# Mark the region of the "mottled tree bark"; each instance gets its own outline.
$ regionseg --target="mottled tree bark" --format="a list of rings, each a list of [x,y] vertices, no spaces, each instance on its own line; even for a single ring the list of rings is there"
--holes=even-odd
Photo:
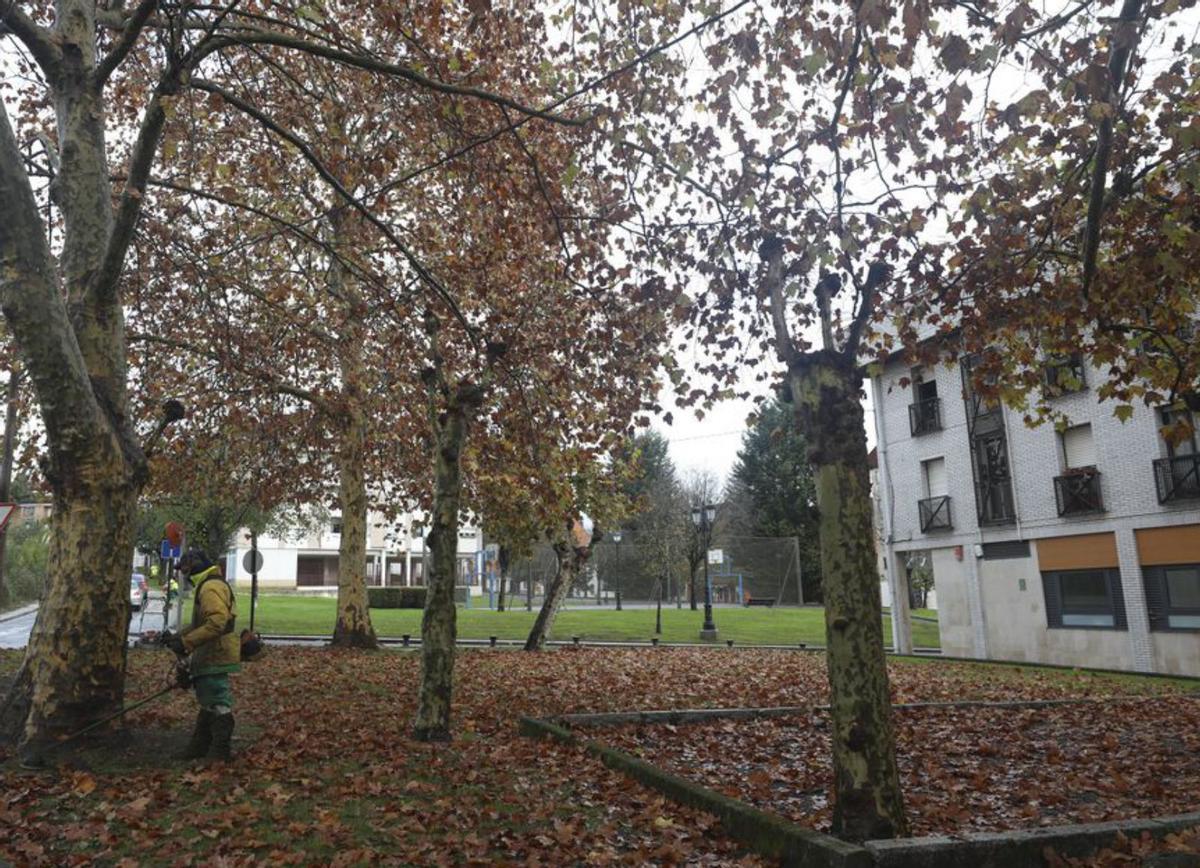
[[[557,561],[556,573],[546,590],[542,606],[527,638],[524,650],[529,651],[541,650],[552,629],[559,610],[575,580],[590,559],[595,545],[603,537],[599,527],[594,527],[586,544],[580,544],[577,535],[580,525],[573,521],[566,529],[566,535],[552,543]]]
[[[823,576],[834,769],[834,834],[855,841],[905,836],[908,832],[895,758],[895,745],[881,623],[881,603],[873,543],[872,514],[862,407],[860,402],[861,374],[843,355],[825,351],[808,354],[789,365],[789,380],[799,422],[811,441],[810,457],[816,481]]]
[[[22,734],[22,755],[34,760],[46,744],[114,710],[122,702],[135,503],[145,479],[145,460],[127,416],[126,351],[123,316],[117,282],[127,242],[141,194],[124,196],[119,221],[115,223],[105,146],[103,97],[93,77],[96,64],[95,4],[81,0],[59,0],[53,34],[40,38],[37,58],[52,85],[60,163],[54,186],[64,221],[63,246],[56,261],[50,254],[34,198],[6,112],[0,105],[0,303],[37,398],[46,435],[45,477],[54,497],[47,584],[22,669],[0,715],[0,730]],[[134,150],[140,159],[152,153],[161,130],[162,112],[156,101]]]
[[[523,648],[527,651],[541,651],[552,628],[562,603],[577,575],[581,561],[566,539],[553,542],[553,547],[557,560],[557,569],[545,593],[543,602]]]
[[[15,449],[17,428],[19,424],[19,390],[21,377],[19,368],[14,365],[10,371],[7,389],[7,396],[3,445],[4,453],[0,463],[0,503],[9,501]],[[10,601],[10,595],[4,573],[8,524],[0,530],[0,610],[4,609]]]
[[[446,741],[450,739],[451,708],[456,632],[456,609],[454,597],[461,481],[461,456],[468,432],[469,417],[478,407],[483,397],[477,388],[461,385],[448,400],[446,409],[438,415],[434,425],[435,435],[434,458],[435,473],[431,528],[426,540],[426,548],[430,558],[426,599],[422,622],[422,668],[413,736],[423,741]]]
[[[331,298],[341,302],[341,322],[336,330],[341,339],[337,351],[341,388],[341,401],[321,405],[339,437],[337,459],[342,526],[339,546],[337,614],[332,639],[332,646],[374,649],[379,645],[371,622],[366,585],[368,504],[365,473],[368,427],[365,411],[363,343],[366,335],[360,318],[363,304],[353,280],[347,275],[345,265],[335,257],[330,263],[328,278]],[[346,247],[346,217],[339,209],[329,215],[332,243],[339,248]]]
[[[364,471],[366,424],[359,407],[348,407],[341,425],[341,442],[338,456],[339,492],[342,515],[342,529],[339,548],[337,616],[332,641],[334,647],[378,648],[378,641],[370,619],[366,585],[366,554],[368,507]]]

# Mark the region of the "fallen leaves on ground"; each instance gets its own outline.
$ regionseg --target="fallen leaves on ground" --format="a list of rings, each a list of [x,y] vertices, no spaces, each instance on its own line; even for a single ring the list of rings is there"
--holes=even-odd
[[[901,780],[914,835],[949,835],[1166,815],[1196,810],[1200,783],[1200,698],[1165,696],[1149,701],[1139,698],[1031,708],[961,707],[898,708],[894,713]],[[831,818],[829,783],[832,778],[828,714],[816,711],[802,716],[701,722],[669,729],[661,725],[643,724],[595,730],[594,737],[713,788],[810,827],[828,831]]]
[[[178,692],[131,715],[129,730],[138,739],[117,764],[86,752],[55,773],[19,772],[6,748],[0,751],[0,856],[19,865],[64,865],[93,863],[248,864],[751,865],[759,862],[723,835],[709,816],[674,804],[571,748],[516,736],[517,716],[672,707],[809,705],[825,700],[825,660],[818,654],[740,649],[567,649],[533,655],[506,651],[473,651],[460,655],[456,676],[456,741],[447,745],[419,744],[408,738],[420,668],[416,653],[360,653],[277,647],[234,679],[239,733],[254,736],[230,767],[179,764],[163,754],[185,741],[195,710],[193,698]],[[900,702],[954,698],[1000,699],[1178,691],[1177,684],[1003,667],[986,667],[928,661],[892,664],[893,696]],[[128,695],[133,700],[156,689],[170,664],[164,653],[131,651]],[[962,719],[946,719],[931,738],[951,742]],[[700,730],[680,725],[668,741],[693,745]],[[755,745],[744,736],[735,741],[735,755]],[[814,769],[828,760],[812,755]]]

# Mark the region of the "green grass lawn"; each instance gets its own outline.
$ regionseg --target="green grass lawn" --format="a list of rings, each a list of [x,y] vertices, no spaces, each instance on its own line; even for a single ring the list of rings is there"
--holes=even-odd
[[[816,608],[717,608],[714,617],[721,639],[732,639],[741,644],[824,644],[823,610]],[[551,639],[568,639],[577,635],[583,640],[648,640],[654,636],[655,616],[654,609],[627,609],[621,612],[604,608],[596,610],[564,610],[558,615]],[[265,634],[328,635],[334,625],[335,599],[286,595],[260,595],[256,615],[256,629]],[[502,639],[525,639],[536,614],[520,608],[515,611],[497,612],[482,608],[458,608],[458,637],[483,640],[493,635]],[[703,612],[664,606],[662,642],[697,642]],[[377,633],[386,638],[420,634],[420,610],[376,609],[370,613]],[[939,639],[937,624],[913,621],[913,642],[922,647],[938,647]],[[249,624],[249,595],[240,593],[238,601],[239,624]],[[890,642],[890,621],[884,616],[884,637]]]

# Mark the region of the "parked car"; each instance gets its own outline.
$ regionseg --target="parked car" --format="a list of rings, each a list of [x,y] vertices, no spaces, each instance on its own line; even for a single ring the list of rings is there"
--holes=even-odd
[[[144,607],[148,597],[148,585],[145,576],[140,573],[133,573],[131,577],[130,595],[130,599],[132,606],[135,611],[139,611]]]

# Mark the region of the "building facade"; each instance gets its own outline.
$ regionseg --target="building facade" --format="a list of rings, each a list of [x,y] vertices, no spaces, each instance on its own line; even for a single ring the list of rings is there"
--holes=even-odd
[[[322,588],[336,588],[338,580],[338,552],[341,541],[341,516],[334,515],[316,527],[281,536],[259,535],[256,546],[264,559],[258,577],[261,589],[312,590],[318,592]],[[406,516],[393,525],[386,523],[381,515],[370,513],[367,524],[367,585],[411,586],[425,584],[425,555],[424,530],[420,526],[420,516]],[[463,523],[458,531],[458,585],[479,586],[482,580],[483,566],[483,534],[479,528]],[[251,546],[250,533],[244,529],[238,532],[236,547],[227,554],[226,575],[234,577],[236,582],[249,584],[251,576],[243,561]],[[409,533],[396,532],[395,528],[415,528]]]
[[[1160,429],[1174,420],[1167,412],[1140,406],[1124,423],[1114,415],[1114,403],[1099,401],[1093,388],[1104,375],[1077,358],[1060,360],[1045,373],[1053,404],[1071,420],[1062,432],[1050,425],[1028,428],[1020,416],[974,395],[968,374],[971,361],[916,370],[897,357],[871,380],[878,451],[878,485],[884,574],[893,596],[906,585],[905,556],[924,551],[933,567],[943,653],[962,656],[1180,674],[1200,675],[1200,447],[1196,434],[1180,443],[1168,443]],[[898,648],[910,648],[906,624],[896,623],[894,640]]]

